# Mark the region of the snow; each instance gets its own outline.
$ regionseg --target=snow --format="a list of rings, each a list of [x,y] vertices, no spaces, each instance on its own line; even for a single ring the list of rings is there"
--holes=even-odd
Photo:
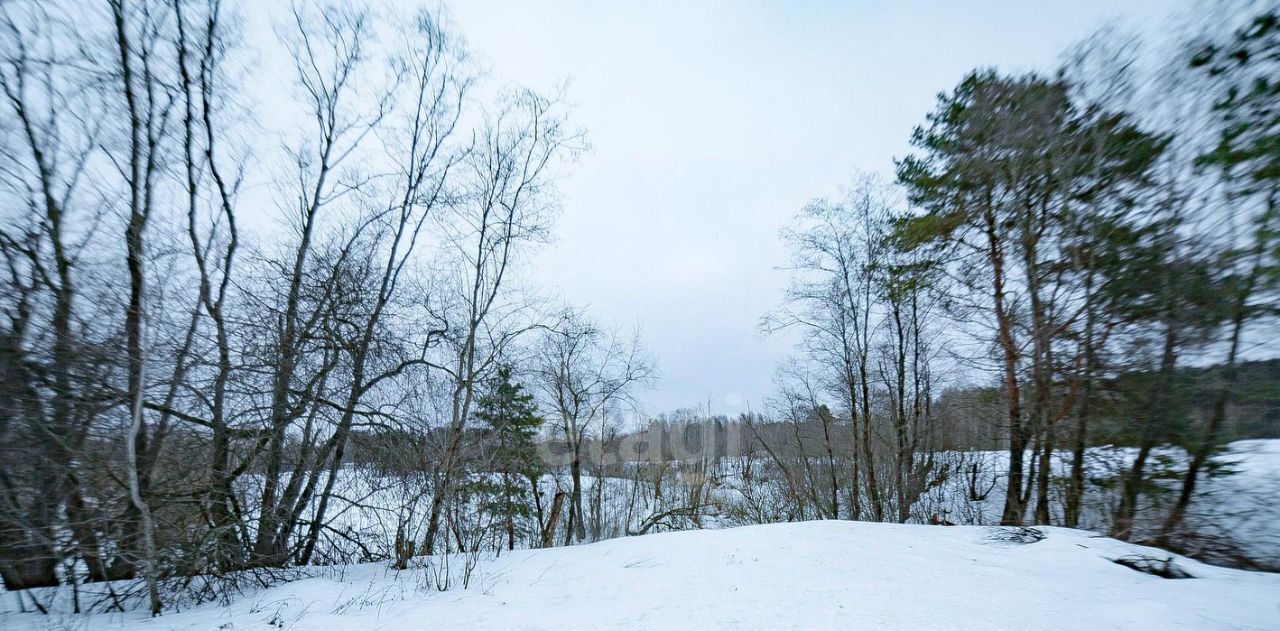
[[[13,594],[5,594],[0,629],[213,629],[236,630],[269,629],[564,629],[587,628],[636,629],[830,629],[867,628],[904,629],[1274,629],[1280,617],[1280,575],[1227,569],[1173,557],[1196,578],[1171,581],[1114,564],[1113,559],[1143,553],[1165,559],[1169,554],[1070,529],[1042,528],[1044,540],[1023,545],[993,538],[999,530],[982,527],[953,527],[821,521],[657,534],[573,547],[520,551],[477,562],[466,590],[435,591],[426,578],[444,573],[439,559],[398,573],[375,563],[332,569],[322,575],[247,594],[227,606],[206,605],[152,619],[139,612],[78,616],[17,613]],[[455,579],[465,564],[461,557],[450,559]]]

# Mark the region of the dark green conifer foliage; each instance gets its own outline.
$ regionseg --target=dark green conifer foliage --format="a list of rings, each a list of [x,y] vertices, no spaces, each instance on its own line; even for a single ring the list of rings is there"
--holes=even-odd
[[[538,505],[538,479],[543,471],[543,463],[537,451],[537,433],[544,420],[538,413],[532,396],[526,392],[521,384],[513,381],[511,367],[502,365],[488,384],[485,391],[478,400],[476,418],[482,422],[487,446],[486,454],[492,470],[501,478],[488,495],[488,510],[503,517],[508,549],[514,549],[517,537],[528,534],[527,522],[535,515],[534,506]]]

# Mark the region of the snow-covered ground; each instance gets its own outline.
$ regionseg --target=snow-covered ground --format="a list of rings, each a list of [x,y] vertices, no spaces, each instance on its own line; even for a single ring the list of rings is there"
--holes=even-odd
[[[82,616],[15,613],[14,594],[5,594],[0,629],[297,629],[301,630],[372,629],[790,629],[861,628],[916,629],[1275,629],[1280,617],[1280,575],[1231,570],[1173,558],[1195,578],[1172,580],[1139,572],[1112,562],[1129,554],[1148,554],[1168,559],[1166,553],[1072,530],[1044,527],[1045,539],[1024,545],[998,539],[998,529],[823,521],[669,533],[611,540],[584,546],[522,551],[478,562],[466,588],[442,592],[431,589],[426,576],[443,571],[435,565],[394,572],[381,563],[353,566],[244,595],[228,606],[206,605],[152,619],[139,612]],[[454,573],[464,564],[455,558]]]

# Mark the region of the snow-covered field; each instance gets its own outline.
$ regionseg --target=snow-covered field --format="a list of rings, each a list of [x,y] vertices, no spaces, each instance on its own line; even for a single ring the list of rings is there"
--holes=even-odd
[[[1243,553],[1269,567],[1280,567],[1280,439],[1239,441],[1229,444],[1215,460],[1217,474],[1203,478],[1187,519],[1201,533],[1229,540]],[[348,532],[378,557],[392,557],[396,532],[402,527],[411,539],[421,539],[424,523],[429,479],[386,476],[352,470],[343,472],[329,517],[336,529]],[[765,457],[757,457],[750,490],[742,477],[743,459],[727,458],[709,469],[707,488],[703,489],[698,519],[673,518],[656,525],[651,532],[728,527],[788,520],[787,511],[777,508],[789,501],[787,485]],[[931,514],[960,525],[988,526],[998,524],[1005,496],[1006,451],[968,451],[938,453],[938,466],[949,470],[943,481],[913,504],[909,522],[926,523]],[[686,504],[693,489],[673,466],[664,481],[664,493],[654,493],[652,479],[582,476],[588,505],[599,484],[603,487],[600,499],[601,538],[622,537],[627,529],[637,530],[647,517]],[[1105,532],[1117,501],[1120,470],[1127,469],[1136,451],[1130,447],[1092,447],[1086,457],[1087,482],[1080,527]],[[1186,456],[1181,450],[1163,447],[1153,452],[1147,474],[1165,491],[1163,497],[1144,496],[1137,513],[1137,541],[1154,533],[1164,518],[1185,467]],[[1054,522],[1060,522],[1070,454],[1063,450],[1054,454],[1051,514]],[[550,506],[554,492],[570,488],[566,471],[544,475],[541,484],[543,506]],[[346,559],[359,560],[359,551],[342,538],[333,538],[328,545],[345,549]]]
[[[148,620],[143,613],[47,616],[14,612],[13,594],[6,594],[1,629],[301,629],[680,629],[703,628],[744,629],[1275,629],[1280,616],[1280,576],[1214,567],[1175,557],[1175,562],[1195,577],[1178,580],[1156,577],[1116,564],[1112,560],[1137,553],[1169,558],[1165,553],[1073,530],[1044,528],[1045,539],[1024,545],[998,539],[998,529],[823,521],[669,533],[611,540],[583,546],[521,551],[477,563],[467,588],[441,592],[427,587],[426,575],[441,568],[424,566],[394,573],[381,563],[353,566],[244,595],[229,606],[206,605]]]

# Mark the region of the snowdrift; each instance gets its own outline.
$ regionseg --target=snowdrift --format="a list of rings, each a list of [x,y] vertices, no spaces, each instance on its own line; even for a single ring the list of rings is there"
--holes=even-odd
[[[322,631],[332,629],[706,629],[924,629],[1273,629],[1280,618],[1280,575],[1220,568],[1074,529],[1040,528],[1029,536],[1001,528],[925,526],[823,521],[668,533],[612,540],[576,547],[521,551],[479,561],[470,573],[468,588],[437,592],[426,577],[465,567],[462,559],[422,559],[420,566],[395,573],[379,563],[333,568],[321,575],[250,593],[227,606],[206,605],[148,620],[142,612],[90,615],[18,613],[15,594],[5,594],[0,629],[293,629]],[[1114,561],[1142,557],[1161,565],[1167,560],[1194,578],[1168,579],[1141,572]]]

